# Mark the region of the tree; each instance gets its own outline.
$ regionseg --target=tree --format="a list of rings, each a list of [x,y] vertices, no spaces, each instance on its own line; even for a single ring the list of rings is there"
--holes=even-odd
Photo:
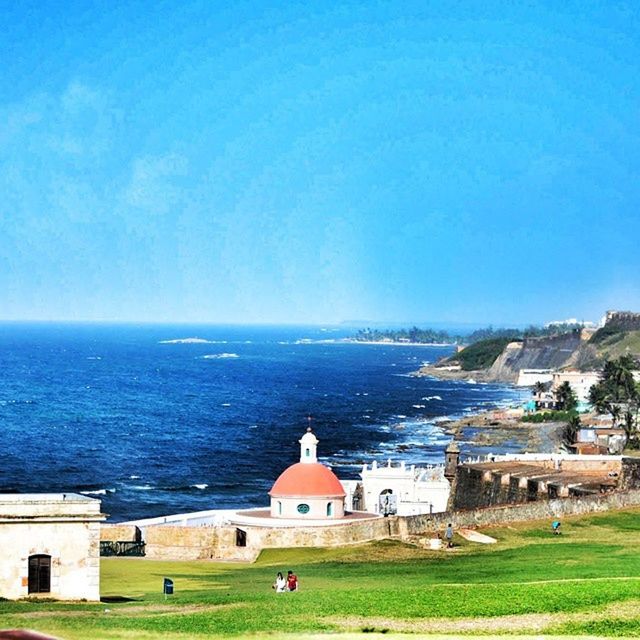
[[[612,417],[613,427],[617,425],[619,420],[623,418],[622,425],[630,442],[637,430],[638,418],[638,412],[640,408],[640,391],[639,386],[635,381],[633,373],[639,366],[632,356],[626,355],[620,357],[616,360],[609,360],[605,363],[601,379],[597,384],[590,387],[589,400],[599,414],[609,413]]]
[[[569,420],[565,426],[563,433],[563,442],[564,446],[568,448],[576,442],[577,436],[579,430],[582,426],[580,418],[578,415],[573,415]]]
[[[577,398],[571,386],[568,381],[564,381],[555,391],[556,405],[557,410],[572,411],[577,407]]]

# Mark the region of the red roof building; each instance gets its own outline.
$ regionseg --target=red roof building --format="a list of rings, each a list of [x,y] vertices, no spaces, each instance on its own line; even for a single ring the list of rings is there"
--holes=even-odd
[[[340,481],[330,469],[317,461],[317,448],[318,440],[309,428],[305,434],[299,441],[301,448],[300,461],[287,468],[278,478],[269,492],[271,499],[271,516],[277,518],[316,519],[332,519],[344,517],[344,500],[346,494]]]

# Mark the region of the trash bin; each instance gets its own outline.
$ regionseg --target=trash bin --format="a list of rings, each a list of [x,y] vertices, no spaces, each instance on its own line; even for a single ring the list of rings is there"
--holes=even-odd
[[[173,595],[174,593],[174,585],[173,580],[172,580],[168,578],[164,578],[163,587],[163,593],[166,595]]]

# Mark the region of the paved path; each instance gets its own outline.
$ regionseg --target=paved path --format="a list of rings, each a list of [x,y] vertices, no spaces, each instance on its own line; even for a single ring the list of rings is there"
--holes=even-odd
[[[498,541],[496,539],[486,535],[473,530],[467,529],[458,529],[457,533],[462,537],[468,541],[480,543],[485,544],[494,544]]]

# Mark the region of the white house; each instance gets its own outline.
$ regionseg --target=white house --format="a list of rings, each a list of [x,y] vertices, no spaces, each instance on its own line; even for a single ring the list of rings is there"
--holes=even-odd
[[[55,494],[0,494],[0,597],[11,599],[27,597],[46,597],[69,600],[99,601],[100,549],[100,523],[107,517],[100,512],[101,501],[72,493]]]
[[[594,371],[583,372],[571,370],[559,371],[553,373],[552,391],[556,391],[564,382],[568,382],[575,394],[579,403],[587,403],[589,398],[589,392],[591,387],[599,382],[601,376],[600,372]]]

